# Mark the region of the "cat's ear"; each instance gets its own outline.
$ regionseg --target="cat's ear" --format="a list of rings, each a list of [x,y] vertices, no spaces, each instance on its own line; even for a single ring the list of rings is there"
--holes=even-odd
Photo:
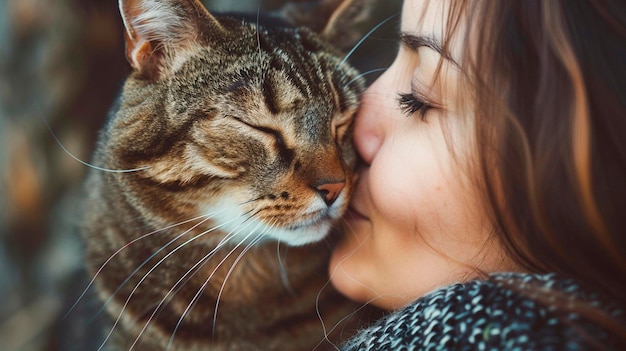
[[[357,26],[368,18],[373,5],[373,0],[301,0],[292,2],[284,6],[281,10],[281,16],[296,26],[306,26],[319,33],[328,41],[340,49],[347,51],[356,43],[363,33]]]
[[[156,80],[165,72],[178,54],[193,47],[201,37],[203,31],[217,31],[222,30],[221,26],[198,0],[119,0],[119,8],[125,28],[126,56],[132,67],[149,79]]]

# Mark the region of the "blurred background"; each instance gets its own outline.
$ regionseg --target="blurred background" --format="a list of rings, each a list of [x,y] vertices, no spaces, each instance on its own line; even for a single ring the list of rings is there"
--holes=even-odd
[[[0,351],[54,350],[97,350],[103,334],[97,317],[100,306],[91,298],[91,291],[65,319],[65,315],[89,282],[82,269],[82,243],[76,227],[81,185],[86,167],[70,157],[57,143],[46,125],[46,121],[64,147],[81,160],[89,161],[97,133],[130,68],[124,56],[123,28],[115,0],[0,0]],[[399,17],[396,16],[371,35],[351,56],[350,62],[363,72],[388,67],[395,54]],[[210,11],[235,11],[256,13],[260,0],[204,0],[205,4]],[[363,34],[385,19],[399,12],[401,0],[377,1],[370,19],[362,25]],[[262,12],[282,7],[286,0],[262,0]],[[370,82],[379,74],[370,74],[366,77]]]

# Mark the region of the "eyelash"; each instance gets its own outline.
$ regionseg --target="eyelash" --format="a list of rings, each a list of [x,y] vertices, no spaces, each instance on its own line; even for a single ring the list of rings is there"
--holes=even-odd
[[[398,102],[403,113],[408,116],[412,116],[419,111],[419,117],[421,120],[425,120],[425,116],[427,112],[432,106],[425,102],[416,98],[413,94],[409,93],[399,93],[398,98]]]

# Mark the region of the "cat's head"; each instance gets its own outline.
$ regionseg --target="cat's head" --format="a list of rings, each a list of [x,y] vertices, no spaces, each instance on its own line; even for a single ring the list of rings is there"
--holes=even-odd
[[[219,226],[222,232],[238,236],[262,233],[266,236],[293,245],[301,245],[322,239],[336,220],[344,213],[352,190],[356,156],[351,140],[351,125],[363,84],[356,71],[347,65],[325,36],[334,35],[354,17],[355,9],[363,7],[362,1],[323,1],[335,6],[320,34],[300,27],[280,27],[246,23],[233,18],[213,16],[197,0],[121,0],[120,8],[126,29],[127,57],[134,70],[125,85],[117,110],[112,117],[99,150],[100,157],[109,167],[126,168],[147,167],[144,171],[116,176],[134,195],[140,209],[172,221],[180,221],[206,214],[212,214],[212,225]]]

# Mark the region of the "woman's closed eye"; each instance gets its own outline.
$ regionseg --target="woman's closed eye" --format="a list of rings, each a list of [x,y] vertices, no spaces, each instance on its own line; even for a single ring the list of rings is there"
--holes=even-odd
[[[425,120],[425,116],[428,111],[432,106],[426,102],[418,98],[411,93],[398,93],[398,102],[401,109],[404,114],[408,116],[412,116],[418,112],[419,112],[419,117],[421,120]]]

